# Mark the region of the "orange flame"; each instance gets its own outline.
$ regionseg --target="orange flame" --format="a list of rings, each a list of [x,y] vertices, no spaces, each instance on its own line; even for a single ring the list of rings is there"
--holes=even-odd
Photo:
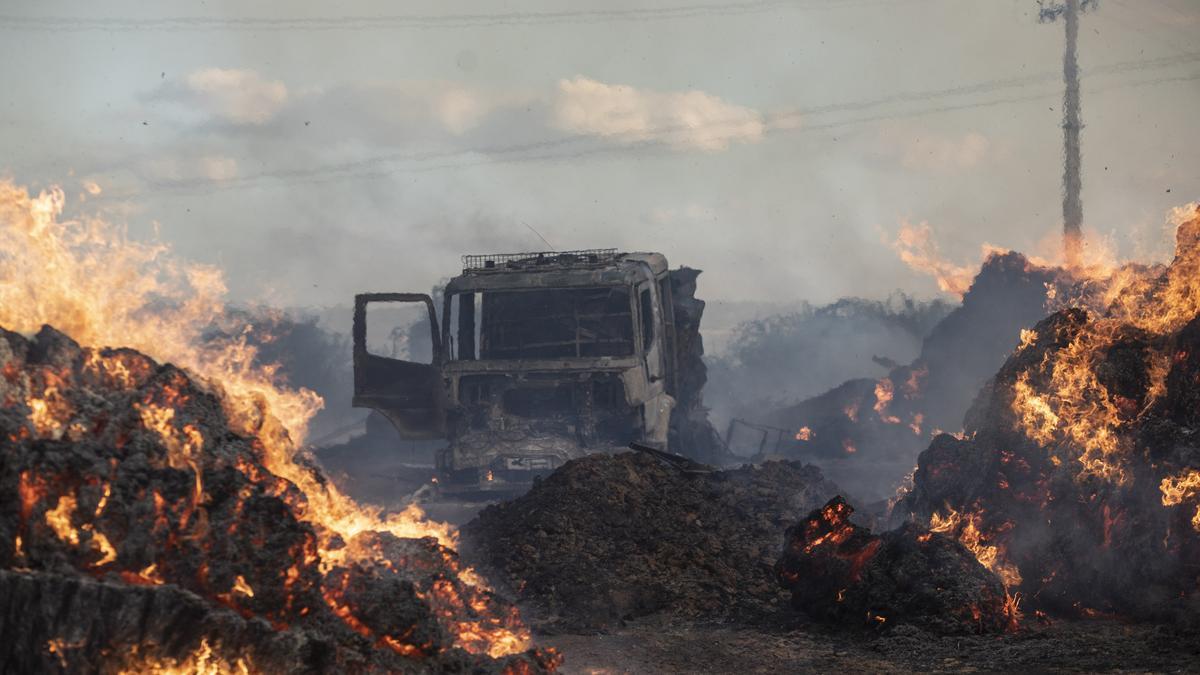
[[[985,567],[996,574],[1007,589],[1021,585],[1022,579],[1019,569],[1005,558],[1003,546],[988,543],[988,538],[981,530],[981,515],[977,512],[963,514],[945,505],[946,516],[935,512],[931,517],[929,529],[933,532],[944,534],[955,538],[975,555],[976,559]]]
[[[1018,346],[1016,351],[1022,351],[1031,346],[1036,342],[1037,334],[1034,330],[1022,328],[1020,331],[1020,343]]]
[[[876,383],[874,390],[876,401],[873,408],[881,420],[890,424],[899,424],[901,420],[897,417],[887,413],[887,409],[894,396],[894,386],[890,378],[883,378]]]
[[[122,229],[97,218],[61,219],[66,202],[63,190],[55,187],[34,197],[9,181],[0,180],[0,249],[22,254],[0,258],[0,326],[33,334],[44,324],[51,324],[85,345],[130,347],[161,362],[174,362],[218,394],[233,430],[260,442],[265,468],[299,487],[306,499],[292,507],[318,530],[323,570],[351,555],[339,544],[364,531],[384,531],[403,538],[435,537],[442,545],[455,546],[457,533],[448,525],[429,521],[415,503],[397,513],[385,514],[381,508],[357,504],[337,488],[297,462],[309,420],[324,404],[314,392],[289,388],[278,381],[275,367],[256,365],[257,350],[243,338],[212,348],[198,340],[204,328],[225,311],[223,278],[217,268],[176,259],[164,243],[133,241]],[[200,502],[204,492],[196,461],[205,442],[197,429],[178,424],[168,402],[145,401],[138,404],[144,426],[158,433],[180,468],[191,468],[195,476],[194,503]],[[72,413],[57,395],[54,373],[47,372],[38,394],[26,401],[35,433],[56,438],[70,431]],[[98,375],[128,384],[134,376],[128,363],[99,356],[94,349],[86,355]],[[506,628],[494,628],[497,643],[526,645]],[[480,579],[464,570],[462,581],[478,585]],[[73,501],[58,502],[64,516],[74,508]],[[107,559],[107,550],[95,532],[92,538]]]
[[[1176,506],[1181,504],[1187,499],[1200,496],[1200,471],[1191,470],[1177,476],[1164,478],[1160,485],[1160,491],[1162,495],[1162,505],[1167,506]],[[1190,523],[1196,531],[1200,533],[1200,504],[1198,504]]]
[[[1139,410],[1109,390],[1097,375],[1102,358],[1130,326],[1153,335],[1171,334],[1200,314],[1200,211],[1195,204],[1171,213],[1171,219],[1176,225],[1176,255],[1163,278],[1158,270],[1149,271],[1131,266],[1097,271],[1090,287],[1099,288],[1091,298],[1074,298],[1097,313],[1054,358],[1051,366],[1049,356],[1019,375],[1013,390],[1012,408],[1025,435],[1040,444],[1062,446],[1079,465],[1079,475],[1095,477],[1120,485],[1130,479],[1127,463],[1134,450],[1121,431],[1129,415],[1140,414],[1167,391],[1165,383],[1172,355],[1158,348],[1149,357],[1149,388]],[[1022,348],[1027,348],[1035,339],[1022,335]]]
[[[912,269],[934,277],[940,290],[947,293],[962,296],[967,292],[975,275],[974,267],[954,264],[944,259],[932,234],[932,228],[925,222],[914,225],[902,220],[900,229],[891,245],[905,264]]]
[[[180,659],[162,658],[145,658],[132,667],[120,671],[121,675],[248,675],[263,672],[256,668],[243,656],[229,661],[215,652],[207,639],[203,639],[199,647],[190,654]]]

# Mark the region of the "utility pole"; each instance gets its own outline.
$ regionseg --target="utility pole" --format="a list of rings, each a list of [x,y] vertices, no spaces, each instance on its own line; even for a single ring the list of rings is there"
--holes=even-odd
[[[1039,21],[1043,23],[1054,23],[1060,16],[1064,18],[1066,43],[1063,60],[1063,68],[1065,89],[1063,103],[1064,156],[1063,193],[1063,236],[1065,260],[1069,269],[1079,265],[1082,245],[1082,229],[1083,213],[1081,195],[1082,190],[1080,137],[1082,128],[1077,44],[1079,28],[1079,13],[1097,7],[1098,0],[1066,0],[1050,3],[1039,0]]]

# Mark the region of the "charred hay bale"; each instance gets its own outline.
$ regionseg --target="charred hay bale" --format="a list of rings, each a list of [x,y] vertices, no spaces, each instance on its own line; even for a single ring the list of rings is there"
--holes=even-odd
[[[554,668],[554,654],[532,651],[496,659],[489,655],[518,651],[528,636],[511,605],[464,580],[455,554],[432,539],[405,539],[365,531],[346,544],[308,511],[307,496],[294,484],[270,472],[262,439],[234,432],[219,397],[171,364],[160,365],[132,350],[82,349],[66,336],[45,326],[33,341],[0,329],[0,590],[0,672],[35,672],[56,669],[113,672],[123,667],[148,668],[157,660],[169,665],[184,658],[233,664],[244,657],[253,672],[496,672],[510,667],[519,672],[542,672]],[[190,660],[182,669],[206,670]]]
[[[185,659],[206,642],[214,651],[213,661],[232,664],[241,659],[260,671],[279,673],[329,672],[334,662],[334,647],[326,637],[292,630],[278,631],[261,619],[245,619],[232,610],[213,606],[196,595],[173,585],[132,587],[125,584],[93,580],[83,577],[44,572],[0,570],[0,671],[18,673],[115,673],[125,667],[135,667],[147,658],[166,663]]]
[[[1200,440],[1195,433],[1200,343],[1200,320],[1194,319],[1174,332],[1157,333],[1078,310],[1066,310],[1046,317],[1000,369],[973,406],[965,425],[970,437],[963,440],[937,438],[919,458],[913,488],[893,509],[893,519],[915,519],[960,540],[1001,576],[1011,592],[1023,595],[1025,608],[1071,616],[1115,614],[1138,619],[1194,622],[1200,613],[1195,571],[1200,563],[1200,539],[1193,521],[1197,491],[1188,485],[1200,466]],[[1142,295],[1158,291],[1153,284]]]
[[[780,552],[780,536],[789,524],[836,493],[836,487],[823,479],[816,468],[782,461],[701,476],[689,476],[645,454],[628,453],[617,455],[593,455],[569,462],[517,500],[489,507],[462,529],[464,557],[504,582],[522,600],[541,613],[547,622],[563,629],[594,629],[660,611],[695,618],[760,617],[781,602],[771,569]]]
[[[944,635],[1003,631],[1010,625],[1012,611],[1006,604],[1006,593],[998,578],[976,561],[974,555],[957,542],[910,523],[877,536],[850,521],[853,509],[839,496],[791,527],[786,532],[785,551],[775,567],[780,584],[791,592],[792,605],[815,619],[852,625],[878,627],[909,623]]]

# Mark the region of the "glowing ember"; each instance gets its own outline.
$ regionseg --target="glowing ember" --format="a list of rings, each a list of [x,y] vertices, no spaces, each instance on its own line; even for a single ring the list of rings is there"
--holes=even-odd
[[[849,521],[853,510],[840,496],[787,530],[784,553],[776,566],[778,582],[792,593],[792,605],[815,618],[876,626],[894,622],[924,624],[939,632],[998,632],[1011,626],[1017,607],[995,576],[978,564],[962,546],[912,523],[878,535]],[[922,579],[915,587],[910,579]]]
[[[860,403],[856,401],[847,405],[843,410],[843,412],[848,419],[852,422],[857,422],[859,413]]]
[[[873,408],[881,420],[890,424],[899,424],[901,419],[887,413],[887,409],[894,396],[894,386],[890,378],[883,378],[876,383],[874,391],[876,400]]]

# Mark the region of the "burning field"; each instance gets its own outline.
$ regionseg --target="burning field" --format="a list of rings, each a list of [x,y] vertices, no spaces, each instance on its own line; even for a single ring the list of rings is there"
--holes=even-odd
[[[1194,657],[1200,607],[1200,210],[1179,210],[1175,259],[1170,264],[1056,268],[1011,253],[991,257],[948,325],[969,325],[1002,285],[1017,299],[1001,311],[1015,327],[1007,355],[970,406],[959,434],[937,434],[919,456],[910,487],[890,503],[859,502],[814,467],[791,460],[717,468],[661,453],[597,454],[570,461],[518,498],[482,510],[460,533],[401,500],[390,509],[355,503],[303,451],[305,429],[322,402],[257,357],[263,335],[204,339],[226,308],[217,271],[178,260],[163,246],[136,242],[103,221],[63,219],[65,197],[56,190],[37,196],[0,182],[0,252],[0,284],[0,669],[11,672],[550,672],[564,666],[556,649],[535,647],[530,625],[567,645],[567,669],[624,663],[631,671],[733,668],[891,669],[1176,667]],[[857,425],[856,415],[905,436],[892,463],[909,461],[908,447],[946,419],[951,381],[967,380],[987,359],[964,365],[957,351],[973,335],[942,327],[913,366],[896,366],[887,379],[851,382],[802,409],[816,421],[826,407]],[[609,663],[593,663],[600,642],[580,643],[580,634],[600,632],[660,653],[648,661],[608,654]],[[1127,649],[1131,662],[1099,662],[1096,642],[1168,644],[1155,660]],[[827,442],[838,430],[816,422],[797,431],[797,447]],[[693,650],[699,660],[670,660],[679,649]],[[883,447],[862,454],[888,458]]]

